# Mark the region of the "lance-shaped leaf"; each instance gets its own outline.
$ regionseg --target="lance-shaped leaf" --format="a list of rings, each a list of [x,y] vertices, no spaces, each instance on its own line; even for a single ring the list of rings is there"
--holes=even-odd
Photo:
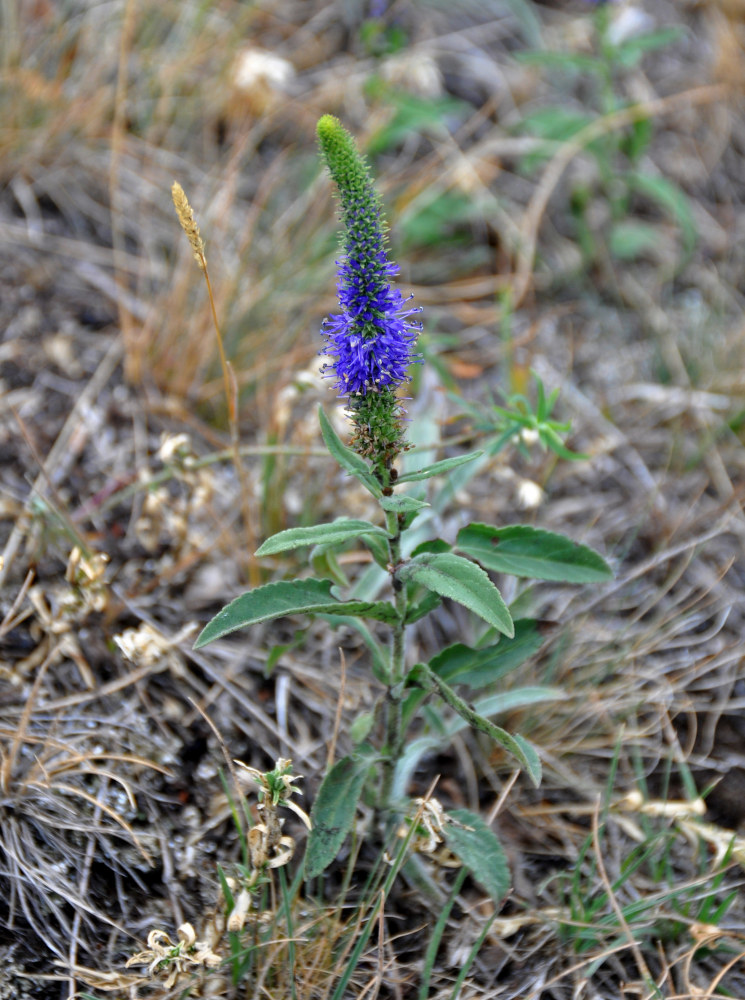
[[[513,525],[500,528],[473,522],[460,530],[456,540],[456,547],[486,568],[521,577],[575,583],[588,583],[604,581],[612,577],[612,570],[601,556],[589,547],[575,543],[565,536],[523,525]]]
[[[305,860],[306,878],[312,878],[322,873],[335,858],[354,822],[358,802],[371,762],[370,755],[361,754],[342,758],[335,764],[324,778],[311,810],[311,830],[309,834]]]
[[[380,505],[384,510],[396,513],[406,513],[417,512],[431,505],[425,501],[406,495],[396,495],[398,496],[381,497],[379,501]]]
[[[450,822],[446,823],[443,829],[448,847],[463,863],[474,878],[490,896],[496,905],[500,905],[511,886],[511,880],[506,858],[500,843],[493,831],[489,828],[482,818],[466,809],[456,809],[446,814]]]
[[[498,643],[476,649],[457,643],[447,647],[430,660],[430,668],[448,683],[466,684],[476,689],[489,684],[515,669],[536,653],[545,640],[546,632],[555,624],[542,622],[532,619],[518,619],[514,621],[515,633],[513,638],[501,637]]]
[[[387,532],[382,528],[364,520],[341,518],[333,522],[309,526],[296,527],[279,532],[267,539],[256,552],[256,556],[267,556],[305,546],[337,544],[366,534],[387,537]]]
[[[351,449],[344,445],[331,424],[323,409],[319,406],[319,418],[323,439],[330,453],[343,468],[357,479],[377,498],[382,497],[382,488],[365,461]]]
[[[514,756],[527,772],[536,787],[540,784],[542,773],[541,762],[535,750],[527,740],[518,734],[513,735],[492,723],[477,712],[425,664],[418,664],[412,672],[419,683],[428,688],[437,692],[447,704],[451,706],[473,729],[484,733]]]
[[[446,459],[436,462],[429,466],[410,472],[400,474],[396,482],[400,483],[420,481],[446,472],[473,460],[481,455],[483,451],[476,451],[469,454]]]
[[[447,597],[464,605],[501,633],[510,636],[514,635],[514,626],[509,612],[497,588],[482,569],[469,560],[451,553],[423,553],[411,559],[400,571],[401,581],[413,580],[443,597]]]
[[[194,644],[194,649],[199,648],[240,628],[292,614],[322,612],[343,615],[355,615],[392,623],[399,619],[395,607],[388,602],[340,601],[331,595],[332,581],[312,579],[274,582],[251,590],[238,597],[219,612],[204,628]]]

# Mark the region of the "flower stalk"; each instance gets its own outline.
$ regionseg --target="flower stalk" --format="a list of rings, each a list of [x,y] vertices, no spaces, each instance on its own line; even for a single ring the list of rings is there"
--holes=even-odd
[[[421,359],[413,348],[422,325],[412,318],[419,312],[390,282],[400,269],[389,260],[386,227],[367,164],[351,136],[334,116],[324,115],[316,126],[321,152],[337,188],[343,225],[341,260],[337,262],[339,311],[325,320],[322,331],[326,341],[324,375],[334,379],[334,388],[347,399],[347,413],[355,429],[351,445],[371,466],[386,495],[392,492],[395,481],[394,460],[406,447],[403,423],[404,410],[397,389],[409,381],[408,367]],[[398,617],[391,631],[388,687],[384,704],[385,736],[382,785],[378,804],[382,814],[389,808],[395,768],[403,743],[401,699],[405,672],[405,642],[406,590],[396,573],[401,563],[401,520],[395,512],[387,511],[389,569]]]

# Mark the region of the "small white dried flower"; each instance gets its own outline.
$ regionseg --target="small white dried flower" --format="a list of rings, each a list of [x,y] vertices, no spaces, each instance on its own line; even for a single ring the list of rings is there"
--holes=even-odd
[[[407,818],[397,832],[399,838],[406,838],[409,834],[412,824],[415,824],[415,831],[410,843],[413,850],[429,857],[444,867],[461,867],[462,863],[448,848],[439,846],[444,842],[443,832],[446,824],[462,825],[447,814],[438,799],[431,797],[426,800],[422,798],[415,799],[413,804],[417,811]]]
[[[525,479],[521,479],[517,487],[517,501],[521,508],[528,510],[536,509],[542,503],[545,498],[545,492],[538,484],[531,480]]]
[[[242,930],[247,918],[251,905],[252,896],[246,889],[242,889],[235,900],[234,906],[230,913],[227,923],[227,930],[233,932]]]
[[[295,75],[294,67],[288,60],[271,52],[251,47],[243,50],[237,57],[233,73],[233,83],[239,90],[250,91],[259,86],[267,86],[271,88],[283,89]]]
[[[259,797],[258,812],[262,820],[249,830],[248,843],[251,866],[255,872],[285,866],[294,855],[295,843],[293,838],[281,833],[284,820],[278,817],[278,806],[284,806],[292,810],[310,830],[311,822],[306,812],[291,800],[291,795],[302,792],[292,784],[302,776],[291,775],[292,761],[288,759],[278,758],[272,771],[262,772],[236,759],[236,764],[243,768],[259,786]]]
[[[189,623],[171,638],[165,636],[149,623],[143,622],[136,628],[131,628],[114,637],[114,641],[125,657],[135,663],[147,666],[153,666],[164,663],[169,666],[181,666],[177,651],[177,646],[191,636],[197,628],[196,623]]]
[[[174,943],[165,931],[155,929],[148,935],[147,948],[128,959],[126,963],[127,968],[133,965],[147,965],[149,975],[166,974],[165,987],[169,990],[182,974],[196,970],[201,967],[213,968],[219,965],[222,961],[219,955],[215,954],[207,943],[197,940],[193,926],[189,923],[184,923],[177,930],[178,941]]]
[[[186,458],[193,457],[194,454],[189,434],[184,433],[172,434],[165,432],[161,436],[159,449],[157,453],[157,457],[164,465],[173,464],[182,464]]]
[[[104,553],[95,553],[85,556],[79,546],[75,546],[70,553],[65,578],[74,588],[61,600],[61,608],[69,615],[91,611],[102,612],[108,604],[109,592],[103,577],[110,557]]]

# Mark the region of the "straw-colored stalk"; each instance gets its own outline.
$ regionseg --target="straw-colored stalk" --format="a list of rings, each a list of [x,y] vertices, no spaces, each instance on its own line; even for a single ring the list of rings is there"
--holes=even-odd
[[[250,491],[245,469],[240,454],[237,411],[237,383],[233,369],[226,357],[207,265],[204,242],[201,236],[192,208],[182,187],[178,182],[174,181],[171,191],[174,205],[181,225],[191,245],[194,257],[205,278],[218,347],[224,382],[228,411],[228,417],[234,462],[241,486],[241,499],[244,525],[247,537],[249,580],[252,586],[256,586],[260,581],[259,567],[253,555],[256,539],[250,505]]]

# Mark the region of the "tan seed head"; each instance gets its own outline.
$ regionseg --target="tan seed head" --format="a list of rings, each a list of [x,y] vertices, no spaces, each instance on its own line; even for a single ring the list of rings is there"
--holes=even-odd
[[[199,228],[195,220],[193,211],[183,189],[179,183],[174,181],[172,188],[172,197],[181,226],[188,238],[193,250],[194,256],[201,270],[206,270],[206,260],[204,244],[199,232]]]

